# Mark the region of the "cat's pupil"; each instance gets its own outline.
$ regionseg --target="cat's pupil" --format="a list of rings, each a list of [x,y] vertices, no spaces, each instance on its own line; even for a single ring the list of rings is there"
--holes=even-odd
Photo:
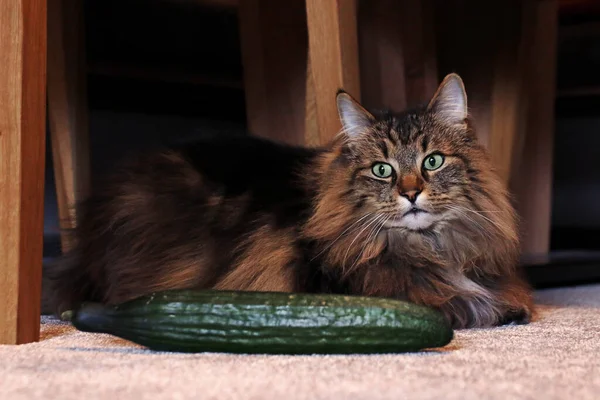
[[[385,169],[383,165],[380,165],[379,170],[380,175],[384,175],[385,171]]]
[[[434,157],[430,157],[428,161],[431,167],[432,165],[432,167],[435,166],[435,159]]]

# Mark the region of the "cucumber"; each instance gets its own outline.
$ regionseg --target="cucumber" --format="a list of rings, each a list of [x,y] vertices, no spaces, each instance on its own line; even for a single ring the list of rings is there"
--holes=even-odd
[[[453,331],[446,319],[436,310],[403,301],[382,298],[323,294],[297,294],[269,292],[175,290],[155,293],[112,307],[94,303],[84,304],[71,315],[72,324],[81,331],[111,334],[158,351],[281,354],[333,354],[410,352],[445,346],[453,339]]]

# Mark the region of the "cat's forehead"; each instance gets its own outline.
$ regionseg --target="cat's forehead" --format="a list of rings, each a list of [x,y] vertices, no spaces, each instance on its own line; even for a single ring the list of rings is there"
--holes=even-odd
[[[396,113],[388,112],[378,116],[377,121],[374,127],[378,132],[380,138],[388,138],[394,146],[401,148],[418,147],[422,147],[427,145],[429,141],[436,140],[437,133],[431,117],[425,111],[419,110],[417,111],[409,111],[402,113]]]
[[[389,130],[389,135],[396,140],[394,140],[394,145],[406,147],[415,144],[425,136],[426,132],[422,117],[416,114],[407,114],[400,117],[393,116],[385,128]]]
[[[410,168],[419,163],[428,154],[433,152],[450,153],[456,153],[461,151],[460,147],[465,135],[442,124],[424,110],[418,110],[401,113],[385,112],[375,115],[375,123],[371,125],[370,132],[362,137],[360,148],[361,158],[368,161],[374,159],[396,161],[398,166]]]
[[[415,113],[407,113],[399,115],[388,114],[378,120],[374,127],[376,133],[375,137],[380,141],[385,143],[390,157],[414,158],[423,152],[426,152],[432,141],[437,141],[436,136],[426,118],[419,114]]]

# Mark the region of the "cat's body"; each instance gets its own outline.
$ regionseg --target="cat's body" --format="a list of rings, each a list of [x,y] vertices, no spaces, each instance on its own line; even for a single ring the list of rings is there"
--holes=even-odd
[[[532,314],[529,290],[515,272],[518,248],[514,213],[503,188],[493,171],[465,116],[460,120],[460,107],[450,108],[463,86],[458,77],[449,77],[428,107],[400,115],[388,114],[374,117],[343,93],[337,98],[345,132],[328,147],[317,149],[289,147],[250,137],[207,139],[194,144],[144,155],[130,160],[104,183],[96,186],[88,201],[82,205],[74,249],[50,271],[52,300],[60,311],[84,301],[117,303],[154,291],[179,288],[208,288],[237,290],[327,292],[396,297],[440,308],[457,327],[488,326],[512,321],[527,322]]]

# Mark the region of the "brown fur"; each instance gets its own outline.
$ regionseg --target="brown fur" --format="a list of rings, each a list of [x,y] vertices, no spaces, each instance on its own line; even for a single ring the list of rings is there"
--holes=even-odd
[[[252,233],[248,239],[241,244],[245,249],[235,263],[231,271],[216,283],[214,288],[221,290],[240,290],[289,292],[294,290],[293,270],[287,267],[291,263],[297,259],[296,250],[293,245],[294,241],[293,232],[277,230],[266,223]]]
[[[209,140],[191,148],[170,150],[134,158],[97,189],[81,209],[82,218],[75,236],[75,248],[47,272],[50,297],[59,311],[89,300],[114,304],[154,291],[177,288],[208,288],[237,290],[327,292],[401,298],[440,309],[457,328],[490,326],[510,322],[528,322],[532,314],[531,292],[516,271],[519,246],[515,215],[507,193],[492,168],[485,150],[477,143],[475,132],[466,112],[466,97],[459,77],[448,76],[428,106],[401,114],[385,113],[374,116],[344,93],[338,94],[338,106],[345,130],[323,149],[290,148],[254,139],[232,142]],[[371,166],[382,162],[392,166],[393,175],[383,178],[374,175]],[[444,163],[438,170],[426,170],[425,163],[432,154],[444,155]],[[418,206],[419,211],[406,211]]]

